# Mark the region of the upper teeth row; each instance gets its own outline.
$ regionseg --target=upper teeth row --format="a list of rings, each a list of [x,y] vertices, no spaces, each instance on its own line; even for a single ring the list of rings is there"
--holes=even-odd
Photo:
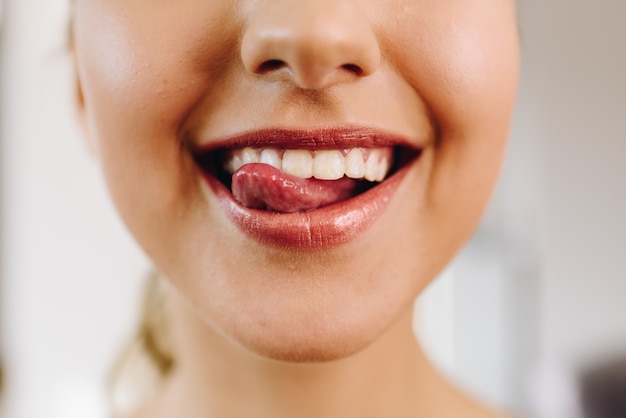
[[[368,149],[354,148],[342,151],[338,150],[283,150],[271,148],[248,148],[231,150],[226,160],[225,169],[231,173],[233,173],[245,164],[256,163],[264,163],[272,166],[288,174],[301,178],[314,178],[322,180],[337,180],[345,176],[356,179],[364,179],[374,182],[380,182],[386,177],[392,162],[392,153],[390,148]]]

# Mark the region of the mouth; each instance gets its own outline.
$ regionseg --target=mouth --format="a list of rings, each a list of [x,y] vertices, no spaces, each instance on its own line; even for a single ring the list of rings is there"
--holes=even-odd
[[[283,247],[311,249],[332,246],[346,242],[371,225],[379,217],[409,166],[418,160],[422,152],[422,147],[416,146],[403,137],[371,129],[349,127],[309,131],[275,130],[255,131],[214,142],[193,152],[196,163],[202,175],[218,198],[230,219],[243,231],[262,243]]]

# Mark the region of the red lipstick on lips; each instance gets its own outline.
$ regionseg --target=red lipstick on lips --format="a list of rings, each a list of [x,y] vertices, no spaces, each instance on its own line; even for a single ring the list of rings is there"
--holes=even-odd
[[[371,227],[382,214],[401,183],[407,171],[406,162],[414,160],[421,152],[404,137],[373,129],[357,127],[311,130],[272,129],[248,132],[212,142],[195,153],[205,179],[216,196],[227,216],[239,229],[252,238],[263,244],[282,248],[306,250],[328,248],[346,243]],[[229,178],[219,171],[223,162],[219,158],[227,150],[245,147],[316,150],[393,147],[397,154],[395,166],[389,178],[362,193],[341,201],[307,211],[291,213],[283,213],[246,207],[233,196]]]

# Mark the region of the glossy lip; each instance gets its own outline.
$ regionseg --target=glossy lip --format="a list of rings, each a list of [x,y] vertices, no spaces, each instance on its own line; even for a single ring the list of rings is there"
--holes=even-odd
[[[344,244],[356,238],[372,226],[381,216],[405,177],[411,165],[406,165],[384,181],[364,193],[349,199],[308,212],[294,213],[279,213],[247,208],[235,200],[230,190],[213,175],[200,168],[202,175],[217,198],[222,209],[233,224],[252,239],[269,246],[295,250],[325,249]],[[195,153],[200,155],[220,149],[251,147],[272,147],[290,149],[342,149],[356,147],[372,147],[405,146],[415,149],[419,152],[421,148],[410,142],[404,137],[367,128],[344,127],[339,129],[299,130],[272,129],[249,132],[218,141],[213,141],[208,145],[200,147]]]
[[[424,138],[419,142],[411,142],[404,136],[383,131],[373,128],[367,128],[349,125],[339,128],[328,128],[305,130],[277,129],[270,128],[246,132],[226,138],[211,141],[206,144],[197,146],[192,152],[197,155],[219,149],[231,149],[249,147],[268,147],[290,149],[306,149],[310,150],[351,148],[355,147],[372,148],[394,146],[400,146],[417,149],[422,149],[429,138]]]

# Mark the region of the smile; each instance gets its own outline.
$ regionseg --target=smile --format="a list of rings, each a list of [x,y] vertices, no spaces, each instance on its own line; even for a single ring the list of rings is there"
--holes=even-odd
[[[409,166],[418,160],[422,149],[403,137],[367,128],[348,127],[317,130],[273,130],[254,131],[212,142],[193,153],[202,176],[209,185],[230,220],[243,232],[263,244],[294,249],[322,249],[345,243],[367,230],[381,215],[397,189]]]

